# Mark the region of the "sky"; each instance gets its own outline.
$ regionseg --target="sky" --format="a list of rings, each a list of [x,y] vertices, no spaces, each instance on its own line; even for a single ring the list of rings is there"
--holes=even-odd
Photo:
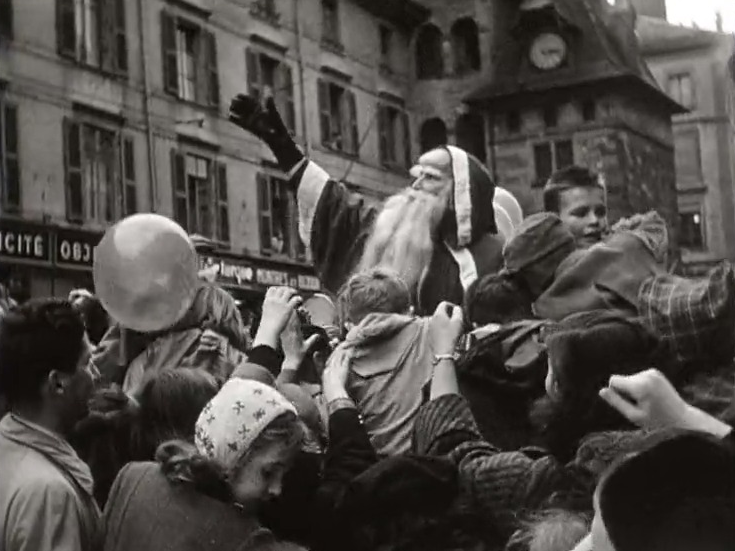
[[[735,0],[667,0],[667,9],[669,22],[690,25],[694,22],[702,28],[715,30],[715,14],[718,10],[722,13],[723,19],[723,26],[726,31],[735,32]]]

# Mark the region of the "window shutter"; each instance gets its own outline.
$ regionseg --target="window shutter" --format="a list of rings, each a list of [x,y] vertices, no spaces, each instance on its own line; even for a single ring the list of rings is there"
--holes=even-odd
[[[263,94],[261,82],[260,61],[260,55],[248,48],[246,51],[246,76],[248,88],[248,95],[261,99]]]
[[[347,99],[347,114],[348,142],[351,142],[352,147],[347,150],[356,156],[359,156],[359,148],[360,146],[359,141],[357,117],[356,100],[354,92],[346,90],[345,95]]]
[[[320,121],[321,139],[322,145],[331,147],[330,143],[332,140],[332,120],[330,107],[329,88],[329,83],[321,79],[318,79],[318,102],[320,114]]]
[[[379,161],[382,166],[386,166],[389,161],[389,154],[388,149],[389,145],[388,134],[388,111],[386,106],[379,104],[377,108],[378,110],[378,123],[379,145]]]
[[[100,0],[97,4],[98,22],[98,45],[92,45],[99,48],[99,65],[102,70],[109,72],[116,72],[116,39],[115,35],[116,25],[116,0]]]
[[[261,253],[265,254],[269,254],[271,250],[272,220],[270,195],[269,184],[269,179],[264,173],[258,173],[256,177],[258,196],[260,231],[260,235]]]
[[[81,125],[67,118],[63,123],[64,138],[65,184],[66,215],[68,220],[72,222],[84,222],[84,198],[82,174]]]
[[[18,156],[18,136],[17,107],[5,104],[0,115],[1,127],[4,131],[0,139],[0,180],[2,187],[0,196],[2,200],[2,209],[6,212],[16,212],[20,211],[21,200],[20,166]]]
[[[122,74],[127,74],[128,70],[128,57],[126,31],[126,19],[125,0],[113,0],[115,12],[114,25],[114,66],[115,72]]]
[[[13,9],[12,0],[0,0],[0,36],[11,40],[13,36]]]
[[[164,11],[161,12],[162,52],[164,91],[178,96],[178,76],[176,40],[176,18]]]
[[[122,208],[121,212],[122,216],[128,216],[137,212],[137,192],[135,170],[134,142],[132,136],[123,136],[121,140],[122,146]]]
[[[57,17],[56,24],[58,53],[63,56],[73,58],[77,57],[76,19],[75,8],[75,0],[57,0]]]
[[[296,123],[294,96],[294,90],[291,67],[285,62],[280,62],[276,70],[275,77],[276,98],[275,99],[279,112],[283,116],[285,125],[292,135],[295,135]]]
[[[171,151],[171,174],[174,206],[174,218],[185,230],[189,231],[188,211],[189,213],[185,168],[185,155],[173,149]]]
[[[402,121],[403,131],[403,159],[404,167],[408,169],[412,166],[412,153],[411,140],[410,119],[407,112],[402,112],[399,117]]]
[[[229,243],[230,239],[229,220],[228,188],[227,171],[227,165],[221,162],[216,162],[215,167],[216,191],[215,189],[216,219],[217,227],[216,236],[217,240],[222,243]]]
[[[218,107],[220,102],[220,96],[218,70],[217,50],[216,39],[214,33],[206,31],[202,31],[202,41],[205,71],[203,76],[206,89],[206,96],[202,102],[211,107]]]

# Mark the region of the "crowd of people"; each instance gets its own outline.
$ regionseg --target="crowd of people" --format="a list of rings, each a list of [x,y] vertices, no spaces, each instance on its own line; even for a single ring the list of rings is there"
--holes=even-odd
[[[381,551],[733,551],[735,540],[735,268],[725,262],[697,280],[673,275],[667,227],[655,212],[641,213],[608,227],[605,186],[587,169],[571,166],[552,175],[544,190],[544,212],[525,217],[511,195],[497,187],[479,161],[457,147],[442,147],[422,155],[411,172],[413,184],[376,207],[334,180],[294,144],[272,102],[238,95],[231,104],[231,120],[269,146],[297,195],[301,238],[309,248],[325,293],[317,316],[293,288],[273,287],[266,292],[258,325],[249,336],[234,298],[202,275],[164,327],[153,324],[178,286],[161,284],[156,294],[109,297],[109,289],[135,293],[134,286],[97,284],[96,293],[77,289],[67,299],[37,298],[17,305],[5,299],[0,315],[0,546],[3,551],[244,551],[248,550]],[[145,280],[146,261],[124,263],[127,282]],[[142,321],[120,314],[119,304],[136,305]],[[180,282],[197,275],[186,272],[166,280]],[[184,233],[182,254],[195,249]]]

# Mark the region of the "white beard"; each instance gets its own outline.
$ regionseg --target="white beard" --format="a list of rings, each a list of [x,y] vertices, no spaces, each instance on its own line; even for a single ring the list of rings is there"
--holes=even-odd
[[[434,245],[432,238],[441,221],[445,208],[445,200],[426,192],[409,188],[389,198],[376,219],[371,234],[366,243],[362,258],[358,266],[358,271],[379,267],[388,268],[399,274],[411,291],[415,294],[432,257]]]

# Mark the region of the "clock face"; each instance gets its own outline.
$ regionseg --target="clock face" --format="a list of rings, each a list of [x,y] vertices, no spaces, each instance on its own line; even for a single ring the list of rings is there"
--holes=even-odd
[[[563,63],[566,58],[567,52],[567,45],[564,39],[557,34],[551,33],[543,33],[536,37],[533,42],[529,53],[530,59],[534,66],[543,70],[550,70],[558,67]]]

